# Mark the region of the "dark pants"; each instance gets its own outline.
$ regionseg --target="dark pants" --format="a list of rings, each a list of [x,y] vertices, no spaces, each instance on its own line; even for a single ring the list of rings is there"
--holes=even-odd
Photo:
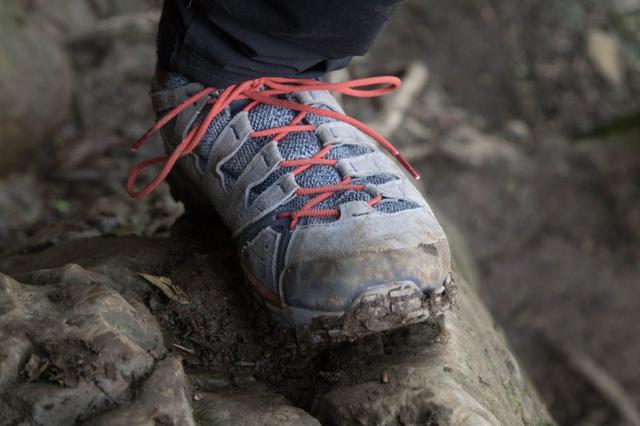
[[[158,36],[159,69],[177,71],[196,81],[220,88],[230,84],[265,76],[315,77],[346,66],[353,57],[365,54],[396,8],[404,0],[165,0]]]

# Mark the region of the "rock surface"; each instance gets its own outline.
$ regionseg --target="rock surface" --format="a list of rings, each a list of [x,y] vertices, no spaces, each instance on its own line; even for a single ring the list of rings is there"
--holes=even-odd
[[[13,171],[22,170],[33,155],[34,145],[43,141],[53,133],[71,113],[71,101],[73,81],[71,67],[66,53],[60,44],[50,38],[50,34],[43,30],[41,23],[32,20],[25,2],[14,0],[4,0],[0,5],[0,107],[3,113],[0,117],[0,176]]]
[[[0,306],[0,425],[16,424],[53,425],[77,424],[98,425],[237,425],[398,424],[468,425],[473,424],[542,424],[551,420],[489,315],[469,285],[458,275],[458,304],[441,319],[335,347],[308,348],[297,342],[295,334],[275,326],[263,312],[253,309],[240,289],[241,275],[227,233],[222,227],[209,225],[205,234],[202,225],[183,217],[173,228],[169,238],[118,237],[69,240],[43,250],[38,248],[1,259]],[[450,289],[443,297],[453,297]]]
[[[493,328],[490,316],[477,297],[464,281],[459,278],[458,306],[446,317],[441,329],[431,330],[417,327],[383,340],[385,355],[366,364],[366,369],[353,384],[347,382],[322,396],[319,403],[318,416],[328,424],[372,424],[437,424],[449,425],[538,424],[544,420],[544,409],[523,376],[500,331]]]

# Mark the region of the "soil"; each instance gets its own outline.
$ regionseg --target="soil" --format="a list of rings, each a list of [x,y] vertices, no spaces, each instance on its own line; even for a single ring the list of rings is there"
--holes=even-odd
[[[419,167],[431,202],[450,225],[450,234],[461,234],[467,242],[469,272],[487,306],[506,333],[556,419],[562,424],[624,424],[616,402],[573,364],[571,353],[588,357],[619,384],[636,407],[640,406],[640,376],[635,373],[640,356],[640,183],[640,4],[634,0],[605,2],[582,0],[561,1],[456,0],[409,2],[399,11],[368,57],[356,60],[349,70],[352,76],[405,72],[414,61],[426,62],[431,75],[427,87],[416,93],[401,126],[391,138],[402,149],[422,148],[412,162]],[[168,236],[171,225],[185,210],[171,199],[165,186],[141,203],[129,199],[122,187],[129,168],[138,160],[160,151],[157,139],[135,157],[127,146],[147,128],[153,115],[146,94],[154,66],[154,34],[146,19],[134,19],[126,25],[88,26],[86,21],[95,22],[157,10],[158,2],[86,1],[70,0],[64,4],[87,3],[86,15],[56,21],[74,70],[73,113],[62,129],[36,149],[22,171],[0,180],[0,247],[4,256],[44,248],[83,237],[127,235]],[[209,320],[243,302],[235,299],[186,312],[187,306],[176,306],[177,316],[158,303],[152,312],[175,334],[164,337],[184,347],[233,344],[248,348],[242,359],[223,359],[225,350],[182,354],[194,371],[216,361],[233,372],[273,353],[286,353],[291,338],[275,335],[256,353],[255,339],[272,333],[267,318],[250,318],[230,325]],[[188,269],[177,267],[167,275],[183,284],[208,273],[207,264],[234,265],[233,259],[195,251]],[[257,365],[258,375],[300,405],[312,398],[310,383],[278,388],[271,363]],[[370,122],[380,117],[381,101],[345,100],[348,112]],[[319,363],[313,356],[289,363],[284,355],[280,369],[295,377],[300,362]],[[593,48],[594,33],[613,41],[613,52]],[[197,284],[184,290],[201,304],[211,300]],[[617,58],[613,72],[598,66],[600,55]],[[228,277],[209,277],[211,281],[237,282],[238,271],[231,266]],[[240,341],[225,342],[225,329],[244,336]],[[198,341],[189,341],[193,328],[206,331],[194,335]]]

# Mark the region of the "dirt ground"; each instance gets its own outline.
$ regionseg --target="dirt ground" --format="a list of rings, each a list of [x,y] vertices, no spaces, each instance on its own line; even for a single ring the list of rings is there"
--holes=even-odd
[[[411,154],[436,209],[466,241],[478,290],[509,338],[557,420],[562,424],[623,424],[625,402],[640,407],[640,289],[640,2],[633,0],[604,1],[570,0],[533,1],[486,0],[420,1],[409,2],[400,11],[368,57],[353,62],[349,75],[403,74],[416,84],[399,128],[392,129],[392,141]],[[166,187],[142,203],[130,200],[122,184],[135,159],[127,146],[148,127],[152,116],[147,92],[154,65],[154,23],[157,2],[92,1],[70,0],[52,8],[44,2],[33,2],[61,33],[71,59],[73,96],[71,115],[59,132],[38,146],[18,171],[0,180],[0,248],[5,254],[18,252],[24,247],[46,247],[64,240],[101,235],[163,235],[184,209],[171,200]],[[371,122],[385,122],[385,101],[344,100],[349,113]],[[425,63],[430,75],[426,87],[416,77]],[[159,149],[158,143],[138,154],[140,159]],[[622,389],[617,393],[601,383],[603,378]]]

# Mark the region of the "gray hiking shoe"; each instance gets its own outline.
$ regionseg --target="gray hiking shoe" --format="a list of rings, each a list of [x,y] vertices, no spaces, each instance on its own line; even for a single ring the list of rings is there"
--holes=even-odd
[[[127,188],[134,197],[143,197],[172,173],[172,191],[185,203],[213,206],[233,234],[248,284],[281,323],[309,332],[314,341],[352,340],[366,335],[425,320],[432,314],[431,307],[450,281],[450,253],[446,237],[429,206],[396,161],[379,148],[385,148],[415,176],[415,172],[389,142],[363,124],[345,115],[328,90],[354,96],[375,96],[389,92],[400,84],[395,77],[382,77],[335,84],[312,80],[269,78],[255,80],[218,90],[194,83],[175,73],[157,77],[151,99],[160,121],[133,147],[143,144],[152,133],[161,129],[168,155],[140,163],[131,173]],[[164,164],[156,179],[138,192],[133,187],[141,170],[153,164]]]

